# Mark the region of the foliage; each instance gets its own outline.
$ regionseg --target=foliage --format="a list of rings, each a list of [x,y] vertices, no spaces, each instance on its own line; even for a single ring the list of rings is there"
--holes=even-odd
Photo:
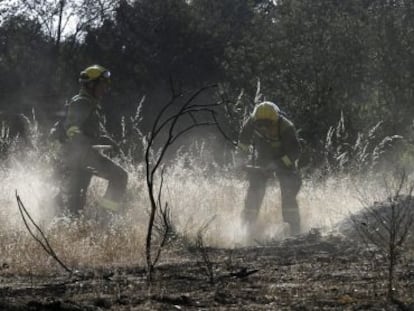
[[[221,1],[217,0],[105,0],[95,1],[19,0],[10,5],[0,5],[0,111],[28,114],[34,105],[41,124],[46,125],[55,119],[65,100],[76,92],[76,78],[80,70],[92,63],[100,63],[110,68],[113,74],[112,96],[106,99],[103,106],[109,116],[108,125],[118,138],[122,136],[120,125],[122,116],[135,115],[137,100],[146,95],[146,100],[142,106],[142,121],[139,126],[143,134],[150,129],[152,118],[168,98],[170,82],[183,90],[196,89],[209,83],[221,83],[236,98],[243,89],[244,101],[251,102],[259,78],[264,99],[275,101],[293,120],[307,144],[308,158],[322,158],[324,150],[323,138],[340,117],[346,122],[348,136],[354,138],[381,122],[382,137],[397,135],[406,136],[411,124],[414,81],[414,50],[413,45],[414,5],[411,1],[353,0],[346,1],[264,0]],[[224,111],[220,119],[230,134],[234,130],[234,120],[228,123]]]
[[[355,137],[350,136],[350,132],[347,130],[343,115],[341,113],[341,117],[336,126],[329,129],[326,135],[324,146],[324,161],[323,168],[327,177],[333,173],[361,173],[368,172],[379,167],[384,158],[384,153],[390,153],[397,142],[402,140],[402,136],[396,135],[381,137],[381,130],[382,122],[379,122],[371,128],[365,133],[358,132]]]

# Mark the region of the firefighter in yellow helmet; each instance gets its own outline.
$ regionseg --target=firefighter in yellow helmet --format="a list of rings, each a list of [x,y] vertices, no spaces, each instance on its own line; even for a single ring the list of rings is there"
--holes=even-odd
[[[253,149],[253,162],[247,171],[248,175],[249,183],[242,217],[249,233],[253,234],[255,231],[256,221],[265,192],[267,180],[276,174],[279,180],[282,203],[282,213],[284,221],[290,224],[290,232],[294,235],[300,233],[300,217],[298,204],[296,198],[301,186],[301,179],[297,169],[297,164],[300,153],[300,146],[294,125],[285,116],[281,115],[280,110],[277,105],[271,102],[265,101],[255,106],[254,110],[243,126],[239,138],[239,148],[247,152]]]
[[[63,163],[65,168],[61,190],[60,198],[64,206],[71,215],[78,215],[84,206],[88,187],[93,175],[106,179],[109,183],[105,194],[98,203],[104,209],[111,212],[119,211],[121,201],[125,191],[128,177],[125,170],[99,151],[99,146],[110,146],[117,148],[116,143],[108,136],[102,123],[102,117],[101,101],[108,92],[110,87],[110,71],[99,65],[92,65],[83,70],[79,75],[80,92],[67,103],[66,115],[63,125],[66,136],[63,145]]]

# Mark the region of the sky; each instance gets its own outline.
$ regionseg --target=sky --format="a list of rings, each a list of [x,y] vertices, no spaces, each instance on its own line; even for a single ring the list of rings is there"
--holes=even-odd
[[[37,19],[43,24],[44,32],[53,37],[56,37],[58,26],[59,16],[58,11],[61,0],[0,0],[0,25],[2,24],[7,16],[23,13],[34,19]],[[76,31],[76,27],[79,21],[79,15],[84,13],[82,2],[83,0],[66,0],[67,5],[65,7],[63,14],[63,37],[71,35]],[[93,2],[89,2],[89,4],[95,4],[95,11],[97,15],[101,14],[100,8],[101,8],[100,4],[104,3],[107,7],[112,8],[111,3],[116,2],[113,0],[97,0]],[[37,3],[36,7],[32,5],[33,10],[28,6],[21,5],[25,2],[30,4]],[[75,13],[74,7],[76,7],[79,11]],[[19,3],[23,9],[18,7]],[[98,17],[97,20],[101,20]],[[110,12],[111,10],[106,11]]]

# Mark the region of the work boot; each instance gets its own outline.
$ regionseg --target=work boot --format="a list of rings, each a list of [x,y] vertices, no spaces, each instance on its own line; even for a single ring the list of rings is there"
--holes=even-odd
[[[300,224],[297,222],[291,222],[290,224],[289,222],[290,230],[290,235],[295,236],[300,234],[301,233]]]
[[[113,212],[119,212],[120,210],[120,203],[114,201],[103,197],[98,200],[98,204],[102,209]]]
[[[286,209],[282,209],[282,211],[283,217],[285,222],[289,223],[290,227],[290,234],[292,235],[296,235],[300,234],[301,230],[300,221],[299,209],[297,208],[284,208]]]

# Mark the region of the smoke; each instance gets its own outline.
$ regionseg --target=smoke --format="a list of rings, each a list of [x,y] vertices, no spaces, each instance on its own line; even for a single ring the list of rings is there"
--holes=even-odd
[[[26,271],[30,268],[39,271],[49,271],[54,264],[27,233],[18,211],[15,196],[16,190],[32,216],[45,232],[56,251],[67,264],[74,266],[101,266],[119,264],[135,264],[144,262],[144,248],[149,205],[145,179],[145,171],[143,165],[135,165],[128,161],[121,163],[129,172],[129,183],[125,200],[126,212],[111,227],[103,228],[92,217],[97,200],[105,191],[106,181],[95,177],[89,187],[85,218],[80,220],[60,219],[52,219],[56,207],[49,203],[58,190],[52,167],[53,152],[46,148],[41,148],[12,153],[1,166],[0,175],[3,185],[0,191],[0,236],[3,242],[0,248],[0,262],[13,262],[12,269],[17,272]],[[204,241],[209,246],[231,248],[256,244],[248,239],[241,222],[241,216],[248,184],[245,175],[234,173],[234,168],[202,163],[202,151],[198,156],[183,154],[168,166],[165,172],[162,201],[170,206],[173,224],[180,235],[191,239],[196,237],[199,230],[207,225],[204,235]],[[303,232],[317,227],[329,231],[340,221],[361,208],[357,189],[363,188],[367,178],[332,177],[322,182],[317,182],[310,178],[304,180],[303,186],[298,196]],[[268,183],[265,197],[259,215],[260,239],[265,242],[285,238],[287,225],[282,221],[280,202],[280,194],[277,178]]]
[[[211,246],[222,247],[235,247],[248,245],[252,243],[244,230],[241,219],[248,182],[245,175],[235,175],[228,171],[217,172],[213,175],[206,174],[193,168],[189,169],[176,166],[167,178],[168,184],[165,196],[172,208],[176,224],[183,232],[194,236],[200,228],[209,222],[209,227],[205,235],[206,240]],[[301,190],[298,195],[302,225],[302,231],[306,232],[313,228],[329,231],[340,221],[362,207],[359,198],[357,183],[356,179],[332,177],[322,183],[317,183],[310,179],[305,179]],[[264,242],[285,238],[288,232],[288,226],[282,219],[280,190],[277,177],[268,182],[265,195],[258,218],[258,239]]]
[[[27,206],[29,212],[35,220],[41,222],[50,219],[53,214],[52,206],[48,204],[48,198],[54,196],[58,190],[55,182],[52,178],[52,170],[43,157],[36,151],[27,149],[23,149],[15,152],[10,155],[6,161],[4,161],[0,169],[0,177],[2,181],[2,186],[0,190],[0,200],[1,204],[0,211],[0,222],[3,229],[21,229],[23,224],[20,218],[16,200],[16,192],[20,197]]]

